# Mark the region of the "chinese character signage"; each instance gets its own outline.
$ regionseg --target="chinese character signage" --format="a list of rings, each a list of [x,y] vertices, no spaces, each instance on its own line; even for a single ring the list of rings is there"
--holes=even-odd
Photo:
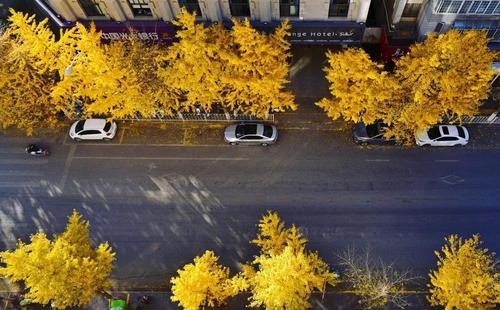
[[[133,37],[142,40],[147,41],[171,43],[175,37],[175,27],[170,23],[158,21],[146,21],[142,22],[136,21],[130,21],[121,23],[105,21],[94,21],[97,30],[102,32],[102,39],[107,42],[115,40],[125,40]]]

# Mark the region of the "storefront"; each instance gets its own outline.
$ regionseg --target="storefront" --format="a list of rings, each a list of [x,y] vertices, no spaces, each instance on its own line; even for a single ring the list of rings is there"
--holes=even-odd
[[[327,45],[345,45],[360,46],[363,34],[365,28],[363,23],[349,22],[291,22],[291,34],[288,38],[292,44]],[[143,40],[156,41],[169,43],[175,40],[175,34],[176,28],[172,23],[160,21],[129,21],[120,23],[112,21],[95,21],[96,29],[102,32],[102,37],[104,41],[127,39],[131,34],[129,28],[137,32],[134,35]],[[253,28],[266,33],[272,33],[279,24],[279,22],[270,22],[266,23],[258,22],[251,22]],[[231,27],[230,22],[224,23],[227,28]]]

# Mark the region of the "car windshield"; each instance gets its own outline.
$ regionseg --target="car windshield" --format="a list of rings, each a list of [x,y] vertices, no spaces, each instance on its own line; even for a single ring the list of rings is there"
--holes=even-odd
[[[432,138],[432,140],[437,138],[441,136],[439,131],[438,127],[432,127],[432,128],[428,130],[428,135],[431,140]]]
[[[443,125],[442,130],[444,135],[449,135],[449,132],[448,127],[444,127]]]
[[[246,125],[239,125],[237,126],[235,131],[236,137],[241,137],[245,135],[253,135],[257,133],[257,125],[253,124],[252,125],[248,124],[249,125],[244,124]]]
[[[459,136],[462,138],[465,138],[465,133],[463,128],[459,126],[457,128]]]
[[[367,125],[366,128],[368,137],[372,138],[373,137],[379,134],[378,126],[377,124],[373,124],[371,125]]]
[[[77,133],[83,130],[84,125],[85,121],[83,120],[79,121],[78,121],[75,127],[75,132]]]
[[[272,138],[273,129],[272,127],[268,125],[264,125],[264,128],[263,135],[270,138],[271,136]]]
[[[105,126],[104,127],[104,131],[107,132],[110,130],[111,126],[111,122],[106,122]]]

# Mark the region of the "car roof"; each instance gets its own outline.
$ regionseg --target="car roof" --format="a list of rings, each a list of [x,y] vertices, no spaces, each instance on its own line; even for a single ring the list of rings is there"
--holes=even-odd
[[[440,124],[439,129],[441,136],[450,136],[457,137],[459,136],[457,126],[451,125],[441,125]]]
[[[104,119],[87,119],[86,121],[85,119],[84,128],[85,130],[92,129],[103,129],[106,123],[106,120]]]

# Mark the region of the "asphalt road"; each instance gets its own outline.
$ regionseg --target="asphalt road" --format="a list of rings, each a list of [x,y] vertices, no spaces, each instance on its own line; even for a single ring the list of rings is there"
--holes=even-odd
[[[280,132],[279,144],[269,147],[217,146],[119,145],[112,143],[77,143],[67,142],[49,145],[53,154],[46,158],[32,158],[22,153],[28,139],[1,137],[0,142],[0,243],[2,249],[13,248],[17,238],[26,240],[30,234],[42,230],[49,234],[61,232],[72,209],[76,209],[91,221],[92,235],[96,242],[108,241],[117,253],[117,265],[112,277],[136,286],[157,283],[164,283],[180,267],[210,248],[221,256],[221,261],[232,267],[252,259],[258,248],[248,243],[256,235],[258,219],[268,210],[278,211],[287,224],[300,226],[309,240],[309,248],[315,250],[336,269],[337,255],[351,245],[359,249],[369,248],[373,255],[402,268],[412,268],[415,274],[425,277],[436,262],[433,251],[440,248],[446,235],[454,233],[467,237],[478,232],[489,249],[500,253],[500,150],[496,148],[411,148],[389,147],[363,148],[354,146],[341,132],[286,130]]]

